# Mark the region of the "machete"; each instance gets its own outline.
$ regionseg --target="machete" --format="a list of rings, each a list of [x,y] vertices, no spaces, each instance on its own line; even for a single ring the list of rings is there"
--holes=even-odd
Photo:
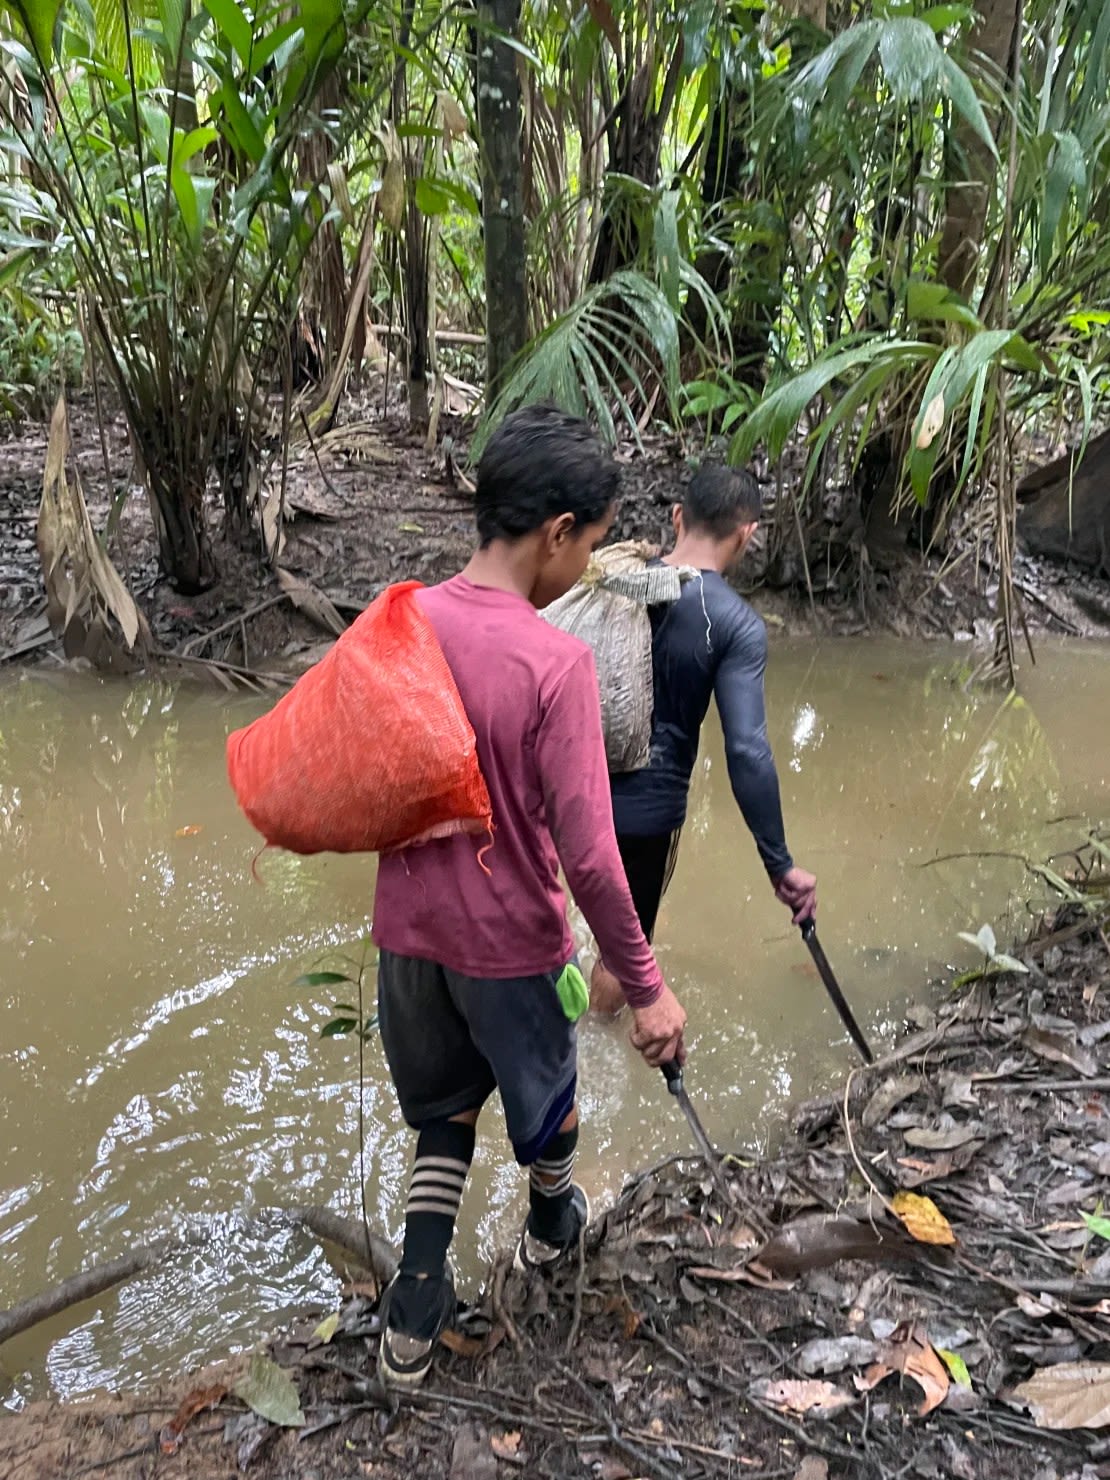
[[[717,1188],[727,1203],[732,1203],[731,1192],[724,1177],[719,1156],[713,1147],[690,1100],[684,1084],[683,1071],[677,1060],[670,1060],[660,1066],[669,1091],[677,1100],[685,1116],[697,1147],[709,1170]]]
[[[843,1023],[865,1062],[871,1065],[874,1061],[874,1055],[854,1015],[845,998],[817,937],[814,918],[811,916],[800,922],[802,936],[809,950],[822,981]]]

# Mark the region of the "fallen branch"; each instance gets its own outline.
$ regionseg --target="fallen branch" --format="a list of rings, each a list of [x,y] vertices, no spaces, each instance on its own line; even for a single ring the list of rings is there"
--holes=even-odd
[[[111,1261],[98,1264],[0,1312],[0,1344],[73,1307],[93,1299],[163,1262],[168,1257],[211,1237],[208,1229],[143,1245]],[[320,1240],[331,1244],[372,1273],[383,1286],[395,1275],[399,1260],[391,1244],[356,1221],[339,1215],[319,1204],[300,1209],[276,1209],[250,1223],[256,1233],[275,1226],[300,1226]]]
[[[372,1273],[383,1287],[394,1277],[399,1264],[398,1254],[386,1239],[366,1228],[360,1220],[344,1217],[321,1205],[314,1205],[294,1211],[293,1218],[318,1239],[331,1243]]]
[[[167,1241],[139,1246],[128,1254],[70,1277],[52,1288],[22,1301],[0,1314],[0,1345],[36,1325],[77,1305],[93,1299],[158,1263],[173,1249],[180,1246],[180,1241]]]

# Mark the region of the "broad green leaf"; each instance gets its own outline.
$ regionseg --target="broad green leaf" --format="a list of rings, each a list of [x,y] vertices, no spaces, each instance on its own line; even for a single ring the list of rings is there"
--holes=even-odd
[[[938,76],[941,53],[934,31],[922,21],[908,17],[889,20],[884,23],[879,40],[879,54],[886,78],[896,98],[917,101]]]
[[[300,17],[303,40],[303,47],[291,57],[281,97],[280,116],[287,118],[296,104],[315,95],[324,77],[341,54],[345,38],[345,27],[342,0],[300,0]]]
[[[985,115],[968,76],[951,57],[941,54],[940,69],[944,85],[955,109],[975,132],[994,158],[998,157],[996,144]]]
[[[953,4],[937,4],[923,12],[919,18],[925,24],[938,34],[953,27],[963,25],[975,18],[974,6],[967,4]]]
[[[952,1378],[959,1386],[970,1389],[972,1385],[970,1375],[965,1360],[956,1352],[938,1347],[936,1349],[938,1356],[942,1359]]]
[[[850,93],[879,42],[882,29],[881,21],[870,19],[850,26],[839,34],[823,51],[803,68],[794,85],[793,92],[814,102],[824,97],[835,73],[841,68],[846,75],[846,85],[842,85],[842,91]]]
[[[271,1423],[286,1427],[303,1427],[306,1421],[301,1409],[298,1392],[288,1374],[271,1359],[258,1352],[252,1356],[248,1373],[233,1387],[233,1392],[257,1414]]]
[[[196,240],[199,233],[199,207],[193,178],[186,170],[175,163],[171,176],[173,193],[190,239]]]
[[[299,976],[293,983],[293,987],[316,987],[350,982],[351,978],[345,974],[332,971],[314,971]]]
[[[674,313],[678,313],[680,306],[680,262],[681,256],[678,231],[678,212],[679,193],[676,189],[663,192],[654,214],[654,235],[655,257],[661,286],[668,303]]]
[[[175,163],[183,165],[211,144],[217,142],[219,137],[218,131],[210,125],[194,129],[186,134],[178,130],[175,137],[173,155]]]
[[[299,19],[292,19],[282,23],[256,41],[252,58],[254,74],[259,75],[272,57],[278,70],[282,70],[286,64],[287,58],[280,54],[284,47],[294,48],[302,37],[302,29]]]
[[[241,62],[246,66],[251,58],[253,35],[252,25],[245,11],[237,0],[204,0],[204,6],[220,32],[237,54]]]
[[[354,1018],[336,1018],[325,1025],[320,1031],[320,1038],[328,1038],[345,1035],[355,1030],[358,1026],[358,1020]]]
[[[1081,1215],[1090,1232],[1110,1242],[1110,1219],[1098,1213],[1090,1214],[1082,1211]]]
[[[261,165],[266,153],[266,144],[257,124],[244,103],[233,80],[228,78],[213,96],[213,106],[222,105],[228,130],[233,144],[256,165]]]
[[[1079,141],[1070,130],[1056,133],[1045,184],[1038,242],[1038,257],[1042,273],[1048,271],[1052,261],[1056,242],[1072,191],[1076,191],[1078,200],[1082,205],[1088,186],[1088,173],[1086,157]]]
[[[971,471],[978,445],[978,432],[988,372],[988,368],[984,365],[975,377],[972,388],[965,439],[965,447],[964,456],[957,483],[957,492],[964,486]]]
[[[779,456],[807,407],[833,381],[885,357],[896,356],[902,352],[929,348],[911,340],[877,340],[869,336],[865,342],[826,352],[805,370],[768,392],[734,438],[729,451],[729,459],[734,465],[747,462],[758,442],[763,441],[772,460]]]
[[[451,202],[449,196],[438,181],[425,177],[416,180],[414,194],[417,207],[424,216],[434,217],[444,214],[449,210]]]
[[[1029,973],[1029,968],[1022,962],[1013,956],[1003,952],[997,952],[992,955],[991,960],[992,965],[1002,971],[1025,975]]]
[[[21,21],[31,41],[36,60],[44,67],[49,67],[54,53],[54,33],[61,7],[61,0],[7,0],[7,6]]]
[[[161,164],[165,165],[168,161],[170,134],[170,120],[165,108],[148,100],[143,100],[140,106],[140,112],[145,128],[145,132],[153,145],[155,155]]]
[[[974,311],[956,294],[942,283],[930,282],[919,279],[911,279],[907,285],[906,305],[907,317],[914,321],[932,321],[953,322],[973,330],[980,330],[983,326]]]
[[[203,176],[191,176],[196,202],[196,216],[193,237],[194,245],[198,246],[211,217],[212,206],[217,186],[216,180]]]

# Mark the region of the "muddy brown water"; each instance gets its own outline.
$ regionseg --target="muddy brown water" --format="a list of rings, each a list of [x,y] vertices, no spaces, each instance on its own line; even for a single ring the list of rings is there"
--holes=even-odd
[[[314,1201],[354,1214],[359,1204],[358,1069],[350,1040],[318,1038],[338,991],[294,986],[297,976],[356,950],[370,922],[371,860],[268,856],[252,878],[256,839],[237,812],[224,780],[224,736],[260,707],[193,688],[36,673],[0,679],[0,1093],[0,1306],[161,1233],[209,1222],[211,1237],[165,1268],[0,1350],[0,1399],[15,1407],[28,1394],[70,1395],[152,1379],[257,1340],[307,1305],[334,1303],[339,1285],[317,1247],[302,1234],[242,1232],[260,1210]],[[820,876],[820,934],[847,994],[876,1046],[891,1043],[913,1001],[929,1002],[938,972],[976,960],[956,934],[991,920],[1002,934],[1037,887],[1016,862],[979,856],[923,867],[944,853],[1025,852],[1037,858],[1074,842],[1083,823],[1106,820],[1110,755],[1110,648],[1041,645],[1017,700],[964,691],[969,649],[866,640],[775,644],[768,684],[771,725],[794,855]],[[790,1103],[833,1083],[856,1060],[785,912],[773,899],[728,789],[719,730],[708,724],[678,868],[657,932],[662,966],[691,1015],[688,1084],[712,1138],[756,1151],[781,1135]],[[688,1145],[686,1129],[661,1082],[627,1045],[624,1026],[589,1022],[581,1035],[582,1178],[598,1202],[615,1193],[627,1172]],[[455,1252],[464,1286],[520,1224],[523,1192],[493,1105],[486,1113]],[[364,1097],[368,1213],[392,1237],[400,1230],[409,1146],[375,1043],[368,1045]]]

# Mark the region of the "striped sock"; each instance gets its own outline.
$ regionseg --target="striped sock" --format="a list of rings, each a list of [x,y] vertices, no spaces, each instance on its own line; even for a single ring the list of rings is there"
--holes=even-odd
[[[442,1272],[475,1146],[475,1128],[455,1121],[437,1121],[426,1125],[419,1134],[406,1211],[404,1247],[401,1265],[402,1273],[437,1275]]]
[[[562,1244],[573,1235],[571,1209],[571,1188],[579,1130],[576,1124],[571,1130],[557,1132],[544,1148],[540,1156],[530,1167],[529,1178],[530,1212],[528,1227],[533,1236],[549,1243]]]

